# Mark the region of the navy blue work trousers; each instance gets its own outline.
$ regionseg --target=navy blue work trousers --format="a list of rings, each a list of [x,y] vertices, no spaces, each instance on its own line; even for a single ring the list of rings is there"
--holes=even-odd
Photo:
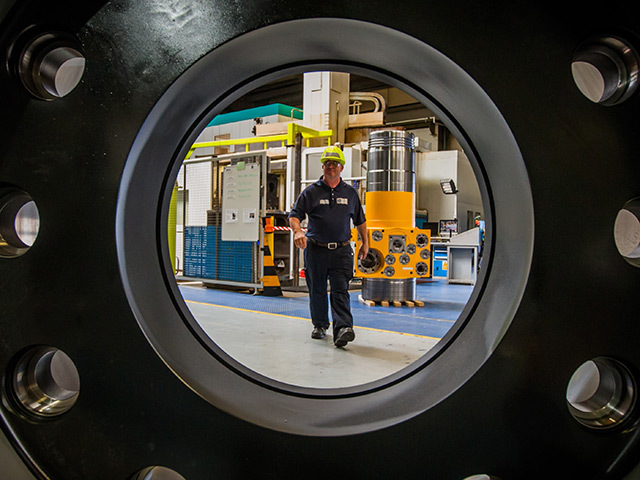
[[[350,244],[344,245],[333,250],[308,242],[304,252],[305,264],[305,277],[309,292],[310,310],[312,322],[315,327],[329,328],[327,289],[327,280],[329,281],[330,291],[331,317],[333,321],[333,331],[334,337],[342,327],[353,327],[353,317],[350,310],[350,298],[348,289],[349,283],[353,276],[354,254]]]

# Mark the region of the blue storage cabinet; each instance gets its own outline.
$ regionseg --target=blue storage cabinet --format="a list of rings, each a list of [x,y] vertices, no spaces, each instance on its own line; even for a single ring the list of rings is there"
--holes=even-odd
[[[184,276],[189,277],[249,283],[253,282],[253,273],[254,269],[253,260],[253,242],[221,241],[221,226],[186,226],[184,236]]]
[[[433,261],[432,276],[437,277],[447,277],[448,261],[448,256],[446,243],[445,245],[440,244],[432,243],[432,257]]]
[[[253,280],[252,276],[253,268],[253,242],[233,241],[220,241],[219,247],[218,268],[218,275],[217,279],[251,283]],[[205,277],[209,279],[214,277]]]

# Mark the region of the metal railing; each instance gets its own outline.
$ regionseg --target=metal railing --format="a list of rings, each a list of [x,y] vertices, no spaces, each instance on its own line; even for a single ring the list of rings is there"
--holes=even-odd
[[[267,150],[267,144],[274,142],[281,142],[281,146],[294,145],[296,135],[300,134],[308,147],[310,139],[319,138],[328,138],[328,145],[330,145],[333,134],[333,130],[326,130],[320,131],[303,126],[296,123],[289,123],[287,127],[287,133],[283,134],[243,138],[237,139],[220,140],[205,142],[198,142],[193,144],[184,159],[189,159],[195,150],[199,148],[222,147],[227,146],[246,145],[246,151],[249,152],[250,145],[255,144],[263,144],[263,148]]]

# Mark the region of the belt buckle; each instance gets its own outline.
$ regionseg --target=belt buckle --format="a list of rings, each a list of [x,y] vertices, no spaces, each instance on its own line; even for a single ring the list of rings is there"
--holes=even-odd
[[[331,242],[327,244],[327,248],[331,250],[333,250],[337,248],[338,247],[338,243],[336,242]]]

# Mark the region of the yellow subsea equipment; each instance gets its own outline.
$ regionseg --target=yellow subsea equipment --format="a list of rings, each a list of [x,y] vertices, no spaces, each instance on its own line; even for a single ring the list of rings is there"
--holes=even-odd
[[[367,233],[369,237],[369,254],[363,259],[355,259],[355,275],[362,278],[362,296],[364,300],[383,301],[399,301],[416,300],[416,278],[431,278],[431,257],[430,230],[415,228],[415,158],[414,135],[405,131],[391,130],[382,130],[371,133],[369,140],[368,159],[367,191],[365,195],[365,203],[367,223]],[[361,242],[354,228],[351,239],[356,241],[356,253],[360,246]]]

